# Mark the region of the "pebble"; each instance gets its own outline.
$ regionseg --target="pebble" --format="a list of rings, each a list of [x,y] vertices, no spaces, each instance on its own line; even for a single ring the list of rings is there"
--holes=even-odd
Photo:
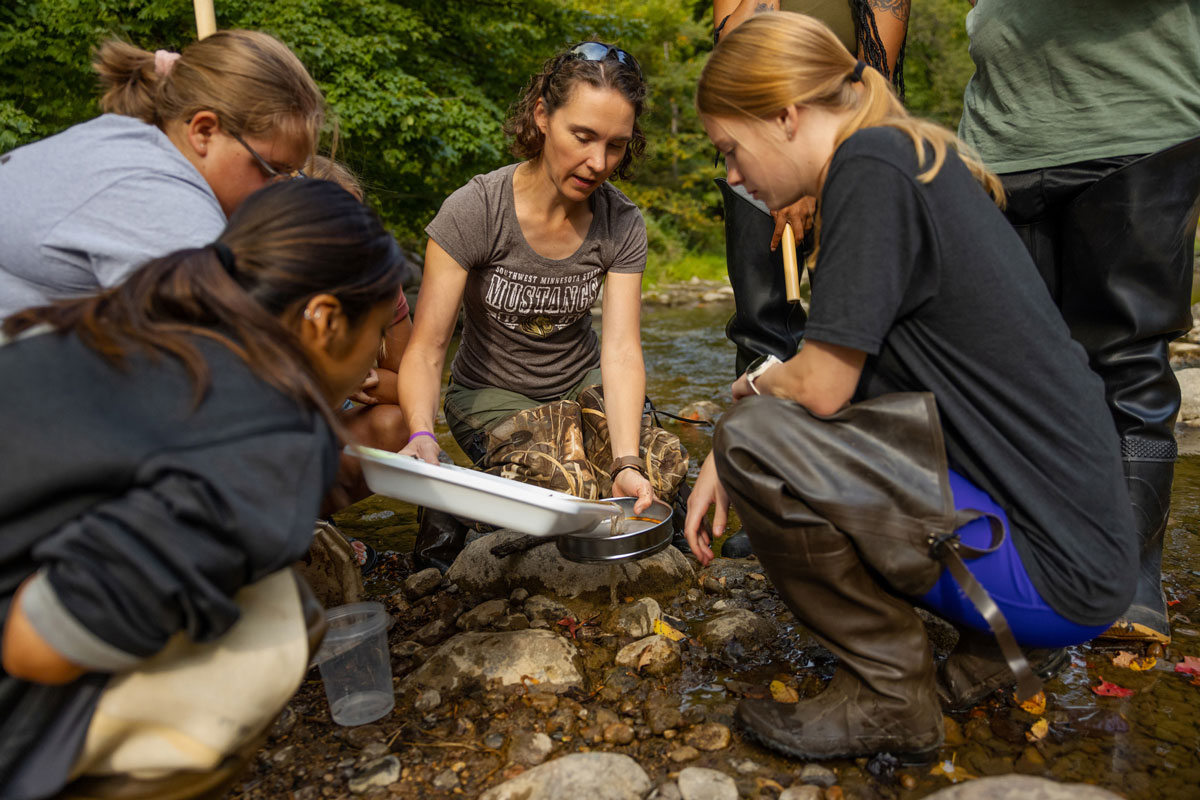
[[[277,767],[286,767],[292,763],[295,759],[296,753],[296,747],[293,745],[288,745],[274,752],[270,757],[272,764]]]
[[[682,800],[682,796],[678,787],[674,781],[668,781],[655,789],[647,800]]]
[[[945,716],[943,718],[945,735],[944,736],[944,747],[959,747],[963,745],[965,741],[961,725],[951,717]]]
[[[509,598],[512,603],[518,605],[524,603],[529,598],[530,594],[528,590],[518,587],[512,591]]]
[[[761,771],[764,767],[760,764],[748,758],[743,760],[736,760],[731,763],[735,770],[742,774],[752,774]]]
[[[382,728],[376,725],[363,725],[354,727],[345,730],[343,737],[348,744],[355,748],[361,749],[373,742],[380,740],[384,736],[384,732]]]
[[[398,757],[390,755],[376,761],[368,763],[349,780],[349,788],[352,793],[361,794],[373,787],[384,787],[399,780],[401,766]]]
[[[375,760],[387,756],[391,751],[389,745],[383,741],[377,741],[369,744],[364,747],[359,756],[366,761]]]
[[[439,618],[433,620],[418,630],[413,636],[416,641],[425,646],[432,646],[440,643],[450,636],[454,629],[452,623],[448,620]]]
[[[704,590],[710,594],[725,595],[728,593],[725,586],[721,584],[718,580],[710,576],[706,576],[703,580],[702,586]]]
[[[442,700],[440,693],[437,689],[432,688],[421,691],[414,702],[414,709],[420,713],[425,714],[431,712],[441,704]]]
[[[299,717],[290,705],[285,707],[272,725],[269,734],[270,740],[277,740],[289,735],[294,728]]]
[[[404,592],[409,599],[414,600],[424,597],[432,593],[442,585],[444,579],[442,574],[437,568],[431,567],[411,575],[404,581]]]
[[[624,666],[636,669],[640,673],[653,676],[661,676],[678,670],[681,665],[681,652],[678,644],[664,636],[652,635],[637,641],[621,649],[617,654],[615,663],[619,666]]]
[[[820,786],[795,784],[784,790],[780,795],[778,800],[823,800],[823,792]]]
[[[837,783],[837,777],[832,770],[822,765],[816,764],[808,764],[803,767],[800,774],[799,779],[802,784],[819,786],[826,788],[830,787]]]
[[[605,742],[612,744],[622,745],[626,745],[632,742],[634,738],[634,732],[632,727],[625,723],[619,722],[608,725],[604,730],[603,737]]]
[[[545,733],[524,731],[514,735],[508,756],[511,761],[528,766],[535,766],[543,763],[553,748],[553,742]]]
[[[533,595],[525,600],[523,608],[525,614],[531,621],[542,621],[552,624],[563,618],[570,615],[570,610],[565,606],[543,595]]]
[[[408,640],[396,644],[391,647],[391,653],[394,657],[401,658],[406,658],[415,656],[424,650],[424,646],[414,641]]]
[[[503,599],[493,599],[485,602],[468,611],[458,618],[456,624],[458,629],[468,631],[482,630],[491,626],[508,613],[507,601]]]
[[[680,772],[676,780],[683,800],[738,800],[739,796],[736,783],[733,778],[717,770],[697,767],[687,767]]]
[[[662,618],[662,610],[657,601],[652,598],[643,598],[634,602],[621,606],[614,615],[610,628],[615,633],[640,639],[654,633],[654,622]]]
[[[448,768],[441,772],[432,782],[434,787],[443,791],[449,791],[455,789],[461,784],[458,776],[453,769]]]
[[[505,736],[501,733],[495,732],[486,735],[483,740],[484,746],[490,749],[497,750],[503,747],[506,740]]]
[[[727,726],[714,722],[695,724],[684,733],[684,743],[703,751],[711,752],[721,750],[729,746],[731,739],[731,731]]]
[[[700,751],[694,747],[685,745],[674,750],[668,754],[668,758],[676,763],[681,763],[693,760],[700,756]]]

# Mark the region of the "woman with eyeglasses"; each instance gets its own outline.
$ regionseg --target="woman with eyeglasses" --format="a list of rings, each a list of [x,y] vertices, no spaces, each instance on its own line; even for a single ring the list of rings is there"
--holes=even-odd
[[[333,409],[364,380],[393,317],[404,262],[395,241],[372,212],[333,182],[313,180],[276,183],[247,198],[215,240],[150,261],[112,290],[19,312],[3,322],[0,350],[0,418],[9,420],[0,447],[0,795],[15,800],[55,797],[69,779],[66,797],[212,798],[257,748],[257,740],[300,684],[311,658],[313,613],[323,618],[289,568],[308,550],[318,503],[338,469],[340,425]]]
[[[298,174],[313,155],[324,116],[323,95],[298,59],[286,46],[263,32],[233,30],[218,32],[178,52],[150,52],[114,39],[100,46],[93,65],[105,90],[100,102],[104,115],[0,157],[0,320],[21,309],[59,298],[88,294],[116,285],[140,264],[178,248],[212,241],[247,195],[274,179]]]
[[[640,338],[640,291],[647,250],[645,225],[638,208],[607,180],[626,177],[646,143],[639,122],[647,89],[636,59],[624,50],[599,42],[585,42],[551,58],[529,82],[506,123],[514,154],[525,160],[476,177],[452,194],[427,228],[429,240],[413,332],[399,373],[399,393],[412,439],[402,452],[436,464],[440,451],[433,432],[445,356],[461,305],[465,307],[463,332],[445,400],[446,420],[457,442],[477,466],[494,473],[588,497],[637,496],[639,510],[681,476],[678,440],[666,465],[654,454],[644,459],[642,420],[645,378]],[[418,564],[446,569],[464,542],[465,527],[445,514],[424,512],[414,553]],[[590,310],[604,284],[602,337],[592,331]]]

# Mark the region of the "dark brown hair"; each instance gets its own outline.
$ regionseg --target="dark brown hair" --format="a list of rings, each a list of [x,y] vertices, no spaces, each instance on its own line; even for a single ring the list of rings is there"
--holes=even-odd
[[[238,135],[271,136],[277,133],[306,142],[308,152],[314,152],[325,114],[323,95],[305,68],[289,48],[270,35],[257,31],[225,30],[188,45],[164,76],[155,71],[155,54],[120,40],[108,40],[98,47],[92,67],[99,76],[103,92],[100,104],[104,112],[131,116],[159,127],[172,120],[187,120],[203,109],[216,113],[222,125]]]
[[[403,260],[398,245],[373,212],[336,184],[319,180],[297,180],[274,183],[251,195],[234,214],[218,240],[233,254],[233,268],[224,267],[215,246],[182,250],[148,263],[119,285],[94,296],[63,301],[17,313],[3,322],[3,332],[10,337],[45,323],[58,332],[76,334],[83,343],[119,367],[132,352],[179,358],[194,383],[197,403],[208,388],[209,367],[192,340],[198,335],[219,341],[239,355],[259,377],[302,405],[314,408],[340,431],[306,355],[285,322],[317,294],[329,293],[338,299],[352,327],[380,302],[395,302],[400,290]]]
[[[504,126],[505,134],[512,138],[511,152],[522,160],[540,157],[544,144],[544,136],[537,126],[534,114],[538,99],[542,99],[549,115],[567,103],[575,86],[584,83],[600,89],[615,89],[633,106],[634,118],[632,137],[622,159],[613,174],[622,180],[631,177],[633,160],[641,157],[646,147],[646,138],[638,122],[645,106],[647,86],[638,72],[614,59],[599,61],[584,60],[564,52],[553,57],[544,64],[542,70],[531,78],[518,101],[512,106]]]

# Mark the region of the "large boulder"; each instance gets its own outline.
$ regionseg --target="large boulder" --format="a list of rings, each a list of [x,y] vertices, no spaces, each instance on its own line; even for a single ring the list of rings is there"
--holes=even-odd
[[[442,644],[422,665],[407,676],[401,684],[401,691],[414,693],[427,689],[436,689],[445,697],[480,688],[484,690],[525,683],[530,679],[536,680],[540,690],[559,693],[572,688],[583,688],[584,680],[579,653],[566,638],[545,630],[522,630],[507,632],[473,632],[457,635]]]
[[[654,785],[641,766],[630,757],[618,754],[593,752],[567,755],[536,767],[483,793],[479,800],[557,800],[574,797],[592,800],[642,800]]]
[[[1059,783],[1043,778],[1015,774],[990,777],[957,784],[927,796],[927,800],[1117,800],[1121,796],[1102,788],[1082,783]]]
[[[639,597],[672,598],[691,585],[694,579],[691,562],[674,547],[668,547],[651,557],[612,564],[580,564],[562,558],[552,541],[512,555],[497,557],[491,549],[523,539],[525,534],[503,529],[469,543],[447,573],[447,578],[467,593],[493,597],[508,596],[514,589],[521,588],[533,594],[547,594],[560,598],[607,606],[614,597],[634,596]]]

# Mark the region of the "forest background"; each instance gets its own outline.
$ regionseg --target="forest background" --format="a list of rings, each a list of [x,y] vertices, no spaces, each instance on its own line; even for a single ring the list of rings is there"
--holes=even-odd
[[[643,124],[650,146],[633,179],[617,184],[645,212],[651,248],[646,283],[724,275],[723,233],[719,195],[711,180],[724,174],[698,121],[693,102],[697,77],[712,46],[711,0],[216,0],[218,28],[256,28],[276,35],[297,53],[324,91],[338,127],[336,156],[361,176],[371,201],[408,249],[423,251],[423,228],[449,193],[473,176],[512,162],[501,127],[508,108],[541,62],[567,43],[593,39],[617,43],[639,58],[651,90]],[[0,153],[98,115],[96,80],[89,66],[94,47],[107,36],[118,36],[147,49],[183,49],[195,36],[192,0],[6,0],[0,10]],[[905,62],[908,107],[915,113],[954,127],[961,112],[962,91],[973,70],[965,30],[966,0],[919,0],[913,4]]]

